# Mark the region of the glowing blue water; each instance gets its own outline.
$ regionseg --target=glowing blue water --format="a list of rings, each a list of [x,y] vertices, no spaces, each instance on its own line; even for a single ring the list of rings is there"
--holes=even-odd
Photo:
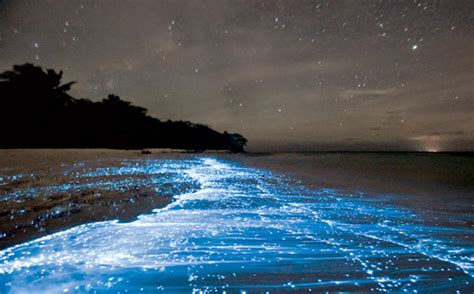
[[[248,168],[213,158],[199,158],[172,162],[144,162],[131,168],[97,169],[93,174],[75,175],[79,177],[104,173],[121,175],[136,172],[158,173],[171,171],[181,174],[181,180],[197,181],[201,187],[198,191],[177,196],[175,202],[163,209],[159,209],[130,223],[111,221],[87,224],[16,246],[0,252],[0,292],[82,292],[95,291],[132,292],[143,291],[188,292],[192,291],[214,292],[234,292],[238,290],[279,291],[284,290],[411,291],[471,291],[474,280],[474,252],[472,227],[445,225],[455,223],[454,215],[438,216],[437,221],[428,220],[426,215],[357,198],[338,195],[332,191],[307,191],[288,179],[266,171]]]

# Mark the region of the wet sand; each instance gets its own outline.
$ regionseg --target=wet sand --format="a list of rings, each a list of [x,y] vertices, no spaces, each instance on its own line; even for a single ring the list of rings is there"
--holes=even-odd
[[[350,155],[332,157],[316,155],[231,155],[225,154],[171,155],[153,154],[143,157],[126,153],[112,155],[102,154],[99,158],[81,159],[48,169],[36,185],[31,174],[14,174],[19,178],[2,177],[2,186],[26,178],[25,185],[2,194],[2,200],[15,199],[19,200],[61,193],[74,193],[92,188],[112,195],[143,189],[156,195],[178,195],[166,208],[143,214],[129,222],[108,221],[88,223],[0,251],[0,292],[62,292],[125,291],[204,292],[228,290],[238,292],[339,291],[374,292],[472,292],[474,272],[472,244],[474,240],[472,221],[472,202],[464,202],[464,207],[453,204],[470,199],[457,196],[464,186],[462,181],[450,188],[453,193],[413,193],[404,198],[397,194],[363,193],[364,185],[391,191],[400,184],[399,191],[407,191],[406,185],[413,176],[430,192],[446,185],[431,179],[438,179],[441,170],[454,168],[444,181],[458,183],[457,177],[470,170],[470,159],[425,157]],[[323,173],[350,179],[353,172],[353,181],[362,183],[357,192],[341,183],[340,190],[347,189],[347,194],[334,191],[337,181],[322,177]],[[387,172],[395,180],[384,188],[383,180],[370,178]],[[406,207],[408,197],[416,204]],[[265,163],[267,168],[254,168]],[[391,163],[385,167],[379,167],[385,162]],[[443,206],[457,209],[443,210]],[[35,169],[30,157],[30,167]]]
[[[141,161],[156,157],[163,159],[189,158],[194,155],[164,150],[154,150],[153,155],[143,154],[139,151],[103,150],[77,150],[73,149],[57,150],[48,150],[0,150],[0,249],[5,248],[78,225],[97,221],[114,220],[125,222],[134,220],[137,216],[165,206],[172,202],[173,196],[182,192],[181,187],[173,187],[173,179],[169,178],[162,182],[159,190],[146,184],[150,174],[128,174],[114,175],[103,174],[99,176],[93,174],[88,177],[78,177],[79,174],[97,169],[119,167],[123,161]]]
[[[155,208],[161,208],[171,203],[173,197],[169,196],[156,197],[154,191],[142,191],[123,193],[106,193],[99,190],[68,194],[47,196],[33,200],[29,200],[25,203],[8,202],[0,204],[0,230],[4,236],[0,240],[0,249],[34,239],[85,223],[117,219],[121,221],[130,221],[140,214],[151,212]]]
[[[173,159],[191,159],[195,154],[164,150],[152,150],[151,154],[143,154],[139,151],[105,150],[0,150],[0,197],[0,240],[1,249],[84,223],[117,219],[124,222],[133,220],[139,215],[167,205],[173,201],[174,193],[181,194],[182,190],[158,191],[142,182],[150,176],[145,174],[104,175],[91,178],[74,178],[71,174],[99,168],[120,166],[122,160]],[[235,154],[207,153],[213,156],[247,165],[274,171],[295,178],[311,189],[334,189],[346,194],[367,197],[384,197],[386,201],[392,194],[393,203],[426,211],[451,211],[469,214],[473,211],[472,201],[474,196],[474,157],[470,155],[407,154],[331,153],[286,154]],[[4,197],[25,190],[31,191],[20,197]],[[72,183],[79,185],[74,189],[61,189],[61,185],[67,185]],[[111,181],[111,185],[91,184],[92,179],[94,183],[103,180]],[[132,180],[115,187],[112,181]],[[40,189],[46,185],[58,188],[50,190]],[[169,186],[174,181],[170,177]]]

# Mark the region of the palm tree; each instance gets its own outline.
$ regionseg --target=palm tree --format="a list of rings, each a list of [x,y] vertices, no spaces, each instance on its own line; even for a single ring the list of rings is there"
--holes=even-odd
[[[22,105],[22,107],[27,107],[31,106],[37,107],[46,104],[50,107],[53,105],[58,106],[66,106],[71,104],[75,100],[67,93],[75,82],[70,82],[65,84],[61,84],[63,72],[61,70],[59,73],[51,69],[44,70],[40,67],[28,63],[21,65],[15,65],[13,69],[0,74],[0,103],[4,103],[16,105]]]

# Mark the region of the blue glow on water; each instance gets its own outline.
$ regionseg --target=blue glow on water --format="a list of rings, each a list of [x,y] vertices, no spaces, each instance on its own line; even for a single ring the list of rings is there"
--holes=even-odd
[[[77,193],[96,190],[122,192],[133,190],[148,189],[152,188],[158,193],[162,194],[179,193],[179,189],[183,192],[187,190],[184,186],[191,190],[196,186],[197,182],[190,178],[186,178],[186,174],[181,171],[186,168],[189,163],[185,162],[179,163],[179,161],[173,162],[165,160],[160,161],[152,160],[145,161],[129,160],[123,160],[120,166],[110,167],[101,167],[93,169],[87,168],[84,163],[78,164],[74,164],[72,168],[61,175],[55,175],[52,177],[62,178],[60,182],[66,181],[66,183],[44,183],[38,180],[38,185],[23,187],[0,195],[0,201],[10,201],[23,202],[28,201],[28,198],[41,197],[49,197],[52,195],[64,193]],[[11,184],[18,180],[41,178],[32,174],[28,176],[22,175],[17,175],[0,177],[0,186]]]
[[[67,175],[73,179],[87,178],[90,185],[125,187],[134,181],[132,175],[152,175],[138,185],[153,187],[163,174],[174,177],[179,181],[197,183],[200,188],[195,191],[178,195],[173,203],[128,223],[113,221],[86,224],[0,251],[0,292],[73,292],[102,291],[123,292],[152,291],[177,292],[270,291],[292,290],[323,291],[454,291],[472,291],[474,279],[474,251],[472,226],[450,226],[442,225],[456,216],[438,216],[437,221],[432,221],[428,216],[408,210],[354,197],[340,195],[331,190],[309,191],[284,176],[212,158],[197,158],[193,160],[145,161],[125,162],[119,167],[99,168],[82,172],[72,171]],[[61,189],[61,187],[43,187],[41,191],[29,191],[30,194]],[[66,189],[79,189],[73,181]],[[22,197],[18,194],[7,197]]]

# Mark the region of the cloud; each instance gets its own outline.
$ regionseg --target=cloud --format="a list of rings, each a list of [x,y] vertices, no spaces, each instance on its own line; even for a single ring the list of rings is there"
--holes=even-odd
[[[321,4],[313,1],[276,1],[270,5],[265,1],[218,1],[141,1],[139,5],[129,1],[79,3],[75,1],[50,1],[44,2],[0,1],[0,70],[7,70],[15,63],[34,62],[45,67],[65,70],[64,81],[77,80],[71,94],[99,100],[111,92],[149,109],[150,113],[162,119],[183,119],[208,124],[217,129],[241,133],[250,139],[249,146],[266,145],[270,150],[279,139],[282,146],[294,146],[306,142],[308,147],[327,144],[349,145],[345,138],[356,138],[351,144],[395,149],[401,140],[413,144],[427,136],[466,138],[460,146],[471,139],[473,105],[473,61],[474,39],[469,21],[471,11],[451,2],[444,2],[429,11],[417,9],[414,3],[371,3],[336,1]],[[383,26],[373,24],[375,16]],[[419,47],[415,51],[411,49],[415,41]]]
[[[423,135],[414,136],[410,137],[411,140],[418,141],[439,141],[448,139],[452,139],[458,137],[463,137],[467,138],[474,135],[474,131],[448,131],[444,132],[433,132],[429,134]]]
[[[340,95],[343,99],[347,99],[368,98],[368,97],[373,98],[392,96],[400,92],[397,88],[393,87],[389,87],[391,88],[377,89],[353,89],[345,90],[340,93]]]

